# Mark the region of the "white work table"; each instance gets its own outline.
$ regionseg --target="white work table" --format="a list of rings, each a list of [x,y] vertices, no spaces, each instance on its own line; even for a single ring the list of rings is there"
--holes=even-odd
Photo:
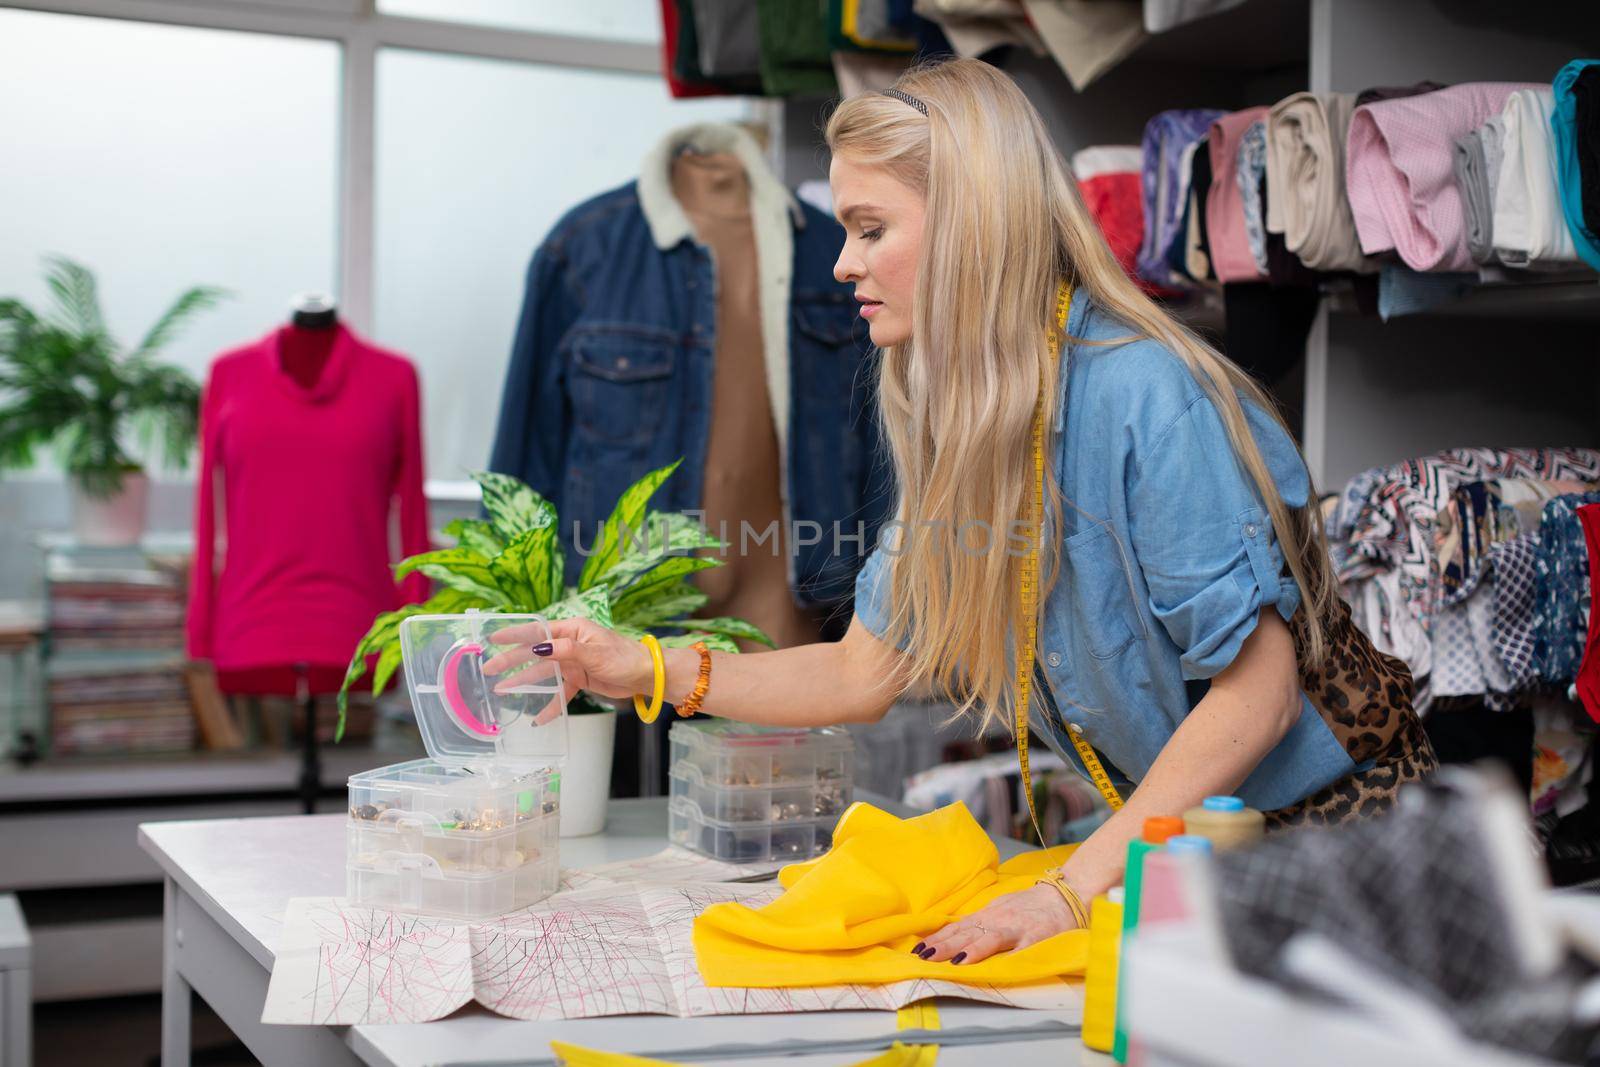
[[[189,1064],[190,989],[197,992],[267,1067],[362,1063],[398,1067],[459,1063],[549,1063],[551,1039],[643,1056],[726,1045],[771,1046],[774,1055],[745,1054],[727,1062],[782,1065],[839,1064],[866,1058],[868,1053],[794,1056],[810,1044],[854,1038],[892,1040],[897,1030],[895,1013],[862,1011],[683,1018],[641,1015],[530,1023],[502,1017],[473,1004],[438,1022],[344,1027],[263,1025],[260,1018],[287,902],[293,898],[345,894],[345,816],[327,815],[146,823],[139,830],[140,845],[160,864],[165,880],[162,1058],[165,1067]],[[1074,1035],[1006,1041],[1005,1033],[1050,1022],[1077,1025],[1079,1013],[1022,1010],[940,1000],[941,1023],[945,1032],[993,1028],[995,1040],[976,1045],[947,1044],[939,1056],[941,1067],[994,1062],[996,1054],[1013,1064],[1078,1062],[1081,1046]],[[606,831],[596,836],[562,840],[562,866],[578,868],[647,856],[666,846],[665,798],[612,801]],[[1016,842],[1000,842],[1003,855],[1021,850]],[[898,806],[860,795],[893,811]]]

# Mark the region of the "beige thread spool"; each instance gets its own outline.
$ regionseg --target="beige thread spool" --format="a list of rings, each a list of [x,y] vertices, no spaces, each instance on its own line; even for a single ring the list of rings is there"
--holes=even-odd
[[[1228,796],[1212,796],[1205,799],[1202,804],[1183,813],[1183,820],[1187,833],[1208,838],[1218,852],[1254,845],[1264,837],[1265,829],[1264,814],[1258,810],[1245,806],[1240,798]]]

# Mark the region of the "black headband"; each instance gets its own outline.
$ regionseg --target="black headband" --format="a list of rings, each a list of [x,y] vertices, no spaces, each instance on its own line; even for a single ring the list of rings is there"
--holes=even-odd
[[[881,91],[882,95],[890,96],[911,106],[924,115],[928,117],[928,107],[924,102],[898,89],[891,88]]]

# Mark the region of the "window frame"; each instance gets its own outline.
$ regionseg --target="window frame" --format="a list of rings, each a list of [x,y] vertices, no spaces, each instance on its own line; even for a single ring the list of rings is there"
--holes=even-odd
[[[337,294],[341,316],[361,331],[371,332],[374,306],[376,70],[378,50],[390,48],[580,69],[659,75],[663,58],[655,45],[378,13],[375,0],[0,0],[0,6],[34,11],[334,41],[341,46],[341,87],[338,174]],[[782,174],[783,109],[779,101],[759,100],[755,110],[769,128],[769,165]]]

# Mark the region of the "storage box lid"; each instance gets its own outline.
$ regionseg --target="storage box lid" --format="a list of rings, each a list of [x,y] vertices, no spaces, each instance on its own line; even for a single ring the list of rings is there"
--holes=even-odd
[[[762,726],[728,719],[674,721],[668,733],[691,744],[736,749],[778,747],[852,748],[854,739],[842,727],[802,728]]]
[[[547,622],[539,615],[473,613],[411,616],[400,623],[403,668],[411,701],[429,756],[447,766],[522,772],[562,762],[567,753],[567,718],[559,664],[531,656],[530,645],[552,640]],[[507,650],[518,652],[523,664],[496,676],[485,676],[483,664]]]

